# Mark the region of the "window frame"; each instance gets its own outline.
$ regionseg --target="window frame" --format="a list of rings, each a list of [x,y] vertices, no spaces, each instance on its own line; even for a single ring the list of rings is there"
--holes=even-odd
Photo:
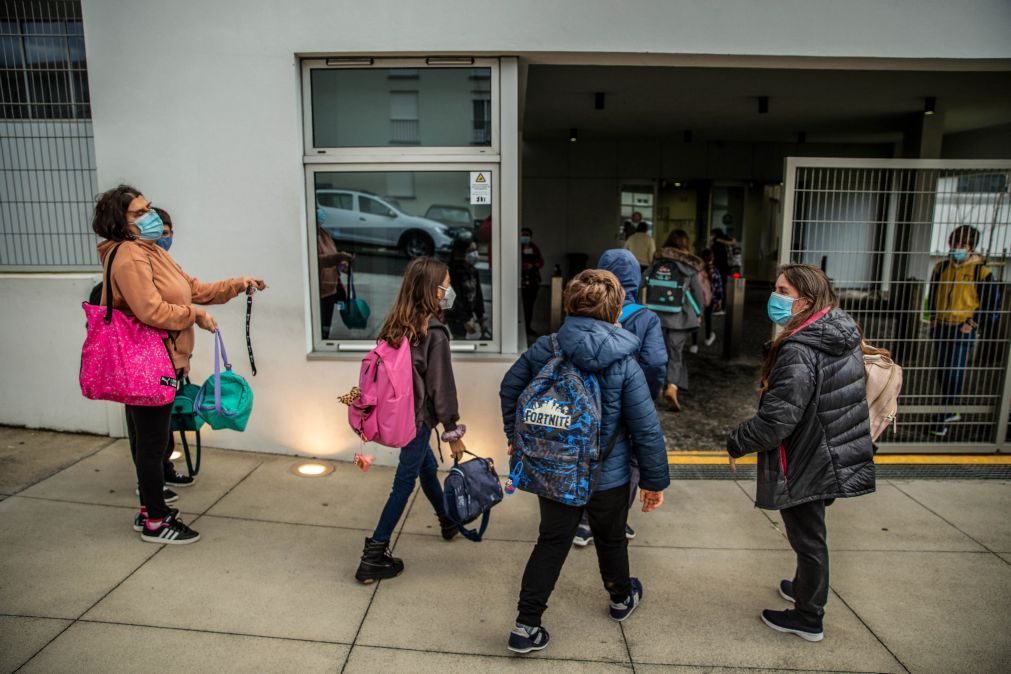
[[[473,158],[477,161],[500,156],[500,85],[499,58],[475,58],[469,63],[428,64],[425,58],[365,58],[355,62],[328,64],[326,58],[307,58],[301,60],[304,155],[308,164],[313,157],[326,162],[341,161],[363,161],[366,156],[371,161],[411,162],[440,156]],[[394,146],[330,147],[315,147],[313,135],[311,71],[315,69],[376,69],[380,70],[403,69],[443,69],[456,68],[468,70],[476,68],[490,68],[490,79],[491,143],[487,146],[462,145],[452,146],[398,145]]]
[[[498,161],[448,162],[430,160],[395,164],[383,161],[359,163],[334,162],[330,163],[306,163],[305,168],[305,199],[307,218],[305,223],[308,247],[309,280],[311,353],[318,355],[336,355],[369,351],[375,346],[375,338],[335,340],[322,340],[315,322],[320,320],[319,274],[315,216],[316,210],[315,189],[317,173],[406,172],[423,173],[483,171],[491,175],[492,199],[491,207],[492,231],[490,268],[491,280],[491,305],[489,314],[492,322],[492,340],[452,341],[450,347],[452,352],[486,354],[498,354],[502,352],[503,340],[503,296],[501,266],[502,245],[501,226],[493,223],[501,223],[501,169]]]

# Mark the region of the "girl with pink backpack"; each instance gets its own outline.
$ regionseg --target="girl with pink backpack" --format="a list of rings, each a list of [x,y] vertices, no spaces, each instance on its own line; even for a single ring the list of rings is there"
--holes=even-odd
[[[372,537],[366,538],[362,557],[354,578],[365,584],[399,575],[404,570],[404,562],[390,553],[390,540],[419,478],[423,493],[434,509],[444,539],[451,540],[459,531],[444,511],[442,486],[438,478],[438,464],[429,442],[431,431],[442,424],[441,440],[449,443],[453,457],[458,460],[466,450],[462,440],[467,428],[459,422],[458,402],[450,350],[450,333],[443,321],[444,311],[452,307],[455,296],[447,266],[434,258],[421,257],[412,260],[406,269],[394,306],[386,318],[379,336],[380,344],[363,363],[363,373],[371,367],[377,384],[371,391],[364,376],[361,396],[381,408],[386,400],[399,416],[410,415],[407,419],[377,419],[373,427],[367,414],[358,419],[353,405],[348,417],[363,439],[381,442],[388,438],[401,437],[405,423],[414,431],[409,442],[402,446],[391,492]],[[405,410],[395,403],[397,383],[406,373],[402,371],[406,366],[411,370],[413,404]],[[405,357],[405,344],[411,357]]]

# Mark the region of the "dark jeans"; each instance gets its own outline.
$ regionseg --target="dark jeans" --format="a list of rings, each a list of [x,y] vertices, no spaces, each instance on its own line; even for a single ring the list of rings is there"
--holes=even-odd
[[[780,511],[789,541],[797,556],[797,565],[793,583],[793,593],[796,609],[803,620],[814,626],[821,626],[829,589],[829,562],[825,516],[825,508],[833,503],[834,499],[809,502]]]
[[[167,478],[175,473],[175,469],[174,464],[171,460],[171,456],[175,449],[174,437],[170,429],[167,445],[163,455],[163,474]],[[137,452],[136,433],[132,419],[130,414],[127,414],[127,429],[132,459],[136,467],[137,457]]]
[[[666,384],[675,386],[680,390],[688,390],[688,369],[684,361],[689,339],[694,332],[691,330],[663,329],[668,358],[666,370]]]
[[[127,426],[131,449],[134,460],[140,494],[140,504],[147,507],[149,517],[153,519],[161,519],[169,515],[169,511],[164,499],[166,448],[170,446],[171,436],[170,428],[172,404],[154,407],[126,405]]]
[[[522,298],[525,326],[527,333],[533,332],[532,324],[533,314],[537,296],[539,291],[539,284],[531,282],[528,286],[525,282],[522,288]]]
[[[321,329],[322,339],[329,339],[330,328],[333,316],[338,299],[336,294],[320,298],[321,314]]]
[[[538,540],[530,556],[523,576],[518,606],[517,622],[529,626],[540,626],[541,619],[570,549],[584,509],[588,514],[596,549],[601,577],[613,603],[624,601],[631,592],[627,546],[625,531],[628,513],[629,484],[594,494],[584,507],[569,506],[540,497],[540,524]]]
[[[961,326],[953,326],[938,323],[933,329],[932,336],[935,342],[935,363],[937,379],[942,395],[942,404],[949,408],[955,406],[962,392],[966,368],[976,339],[976,330],[966,333],[961,333]],[[938,419],[941,420],[949,414],[950,410],[944,414],[939,415]]]
[[[629,511],[631,511],[636,502],[638,494],[638,486],[640,478],[640,472],[637,464],[633,458],[631,465],[631,475],[629,485]],[[580,520],[580,526],[589,526],[589,516],[587,510],[584,508],[582,516]]]
[[[389,541],[396,526],[402,516],[417,481],[420,477],[422,489],[438,516],[444,517],[443,490],[437,474],[438,464],[429,443],[430,428],[422,423],[414,440],[401,450],[398,464],[391,491],[373,535],[375,541]]]

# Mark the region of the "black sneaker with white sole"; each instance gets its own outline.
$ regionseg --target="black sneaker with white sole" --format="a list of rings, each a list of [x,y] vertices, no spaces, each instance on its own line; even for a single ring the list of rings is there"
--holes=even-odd
[[[824,636],[822,627],[812,625],[802,619],[796,610],[777,611],[773,610],[763,610],[761,616],[762,621],[770,628],[780,632],[794,634],[809,642],[817,642],[822,640]]]
[[[165,478],[165,484],[177,487],[183,487],[183,488],[191,486],[195,481],[195,477],[187,475],[183,475],[173,470],[171,473],[166,473]]]
[[[147,519],[147,513],[137,512],[135,515],[133,526],[134,531],[141,532],[144,530],[144,526]],[[173,517],[178,516],[179,510],[175,508],[170,508],[170,516]]]
[[[795,599],[793,595],[793,582],[788,580],[782,580],[779,585],[779,593],[782,598],[791,603],[795,603]]]
[[[178,500],[179,498],[178,494],[170,489],[164,487],[163,495],[166,503],[172,503]],[[139,498],[140,494],[139,488],[135,488],[135,493]]]
[[[199,541],[200,534],[189,527],[176,516],[171,516],[162,521],[161,526],[154,530],[148,529],[146,522],[140,538],[145,542],[176,545],[187,544]]]
[[[628,618],[635,610],[641,602],[643,595],[643,587],[638,578],[631,577],[631,590],[629,596],[623,601],[619,603],[612,602],[609,607],[609,615],[614,621],[622,622]]]

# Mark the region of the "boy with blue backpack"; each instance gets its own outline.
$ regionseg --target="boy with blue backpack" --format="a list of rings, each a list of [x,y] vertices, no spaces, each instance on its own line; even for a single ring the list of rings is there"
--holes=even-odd
[[[609,615],[618,622],[627,619],[644,597],[642,582],[630,576],[625,528],[628,514],[632,456],[639,462],[642,509],[648,513],[661,505],[669,479],[664,439],[645,375],[635,357],[640,347],[639,339],[617,325],[626,293],[612,272],[586,269],[571,280],[563,295],[567,318],[557,334],[542,337],[507,371],[500,388],[504,428],[510,448],[512,486],[538,495],[540,508],[539,537],[524,571],[515,626],[510,635],[508,649],[521,654],[546,648],[550,637],[540,622],[585,510],[594,533],[601,576],[610,598]]]
[[[641,267],[637,259],[628,249],[610,249],[603,254],[598,263],[598,268],[613,273],[626,292],[619,323],[623,328],[639,338],[640,346],[635,356],[645,375],[651,398],[656,399],[662,388],[667,360],[667,355],[660,320],[657,314],[636,301],[641,281]],[[573,542],[578,547],[584,547],[590,544],[594,538],[585,511]],[[630,509],[635,502],[639,477],[638,467],[633,461],[629,497]],[[626,537],[631,540],[636,534],[632,527],[626,523]]]

